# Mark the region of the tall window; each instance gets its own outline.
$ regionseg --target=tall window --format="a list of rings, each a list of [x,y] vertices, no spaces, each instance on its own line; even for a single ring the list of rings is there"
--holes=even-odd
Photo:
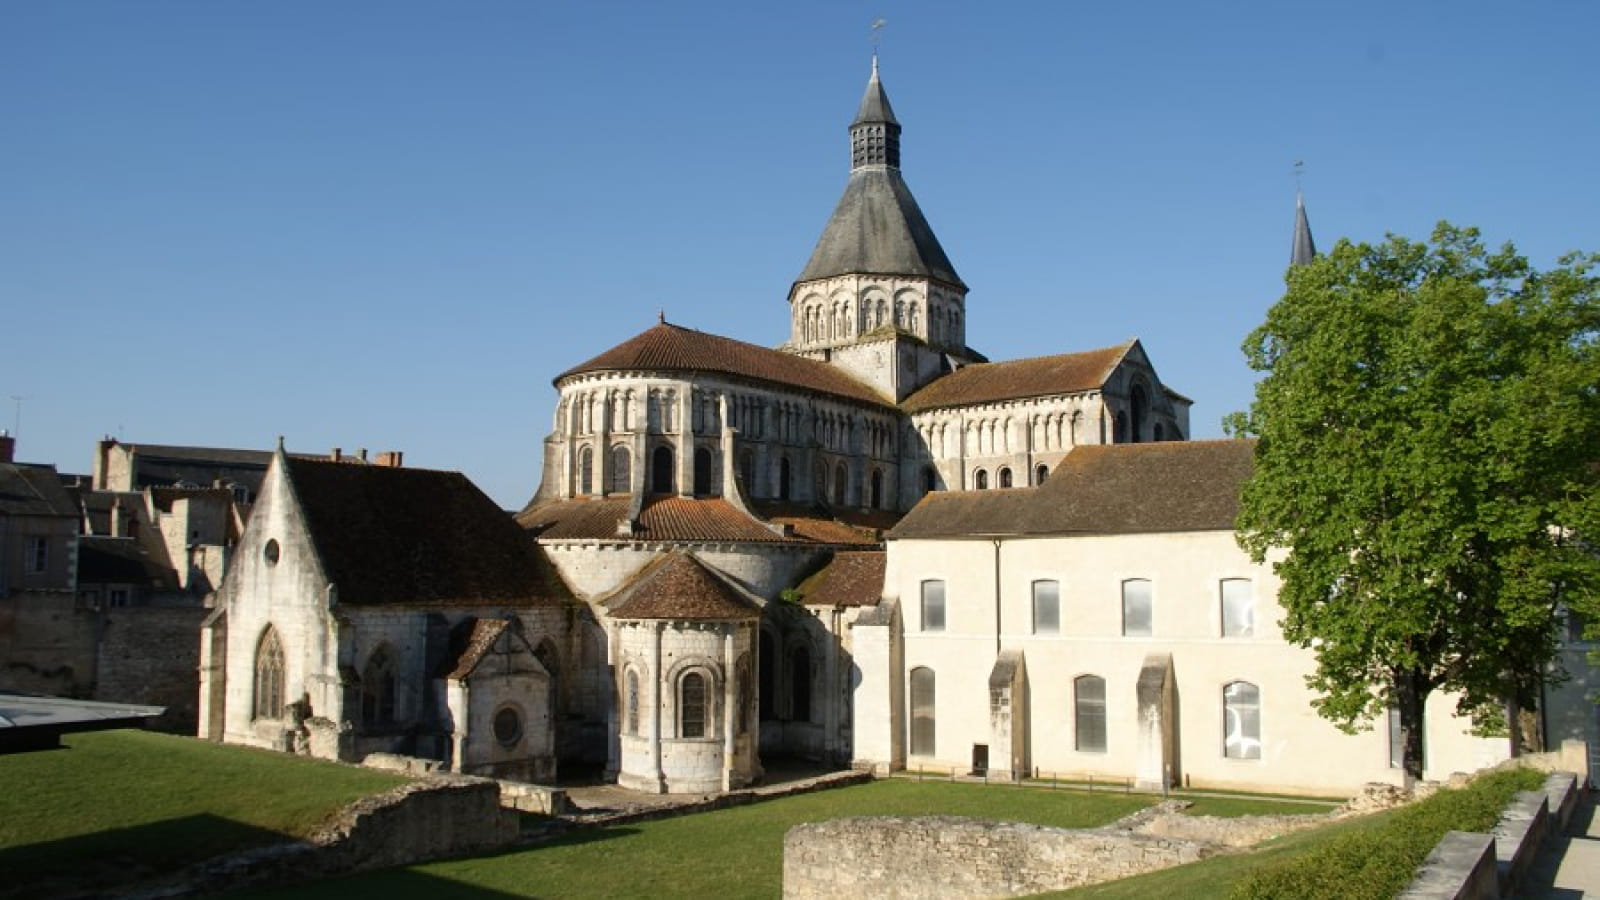
[[[811,700],[812,676],[809,652],[803,647],[796,647],[791,656],[790,686],[791,690],[791,719],[807,723],[811,718]]]
[[[935,751],[935,673],[925,666],[911,669],[910,678],[911,727],[910,753],[916,755],[933,755]]]
[[[253,706],[254,718],[282,719],[284,710],[285,674],[285,662],[281,642],[275,629],[269,624],[258,643],[255,661],[255,680]]]
[[[36,574],[46,572],[48,565],[48,539],[44,537],[28,537],[26,548],[26,567],[28,572]]]
[[[1223,579],[1220,585],[1222,620],[1222,636],[1227,637],[1248,637],[1253,635],[1254,617],[1254,607],[1252,585],[1250,579]]]
[[[392,724],[395,720],[395,694],[396,682],[393,659],[387,646],[381,646],[372,653],[362,674],[362,706],[363,720],[368,726]]]
[[[1074,737],[1076,750],[1083,752],[1106,752],[1106,699],[1104,679],[1093,675],[1085,675],[1074,680],[1075,721]]]
[[[740,477],[745,495],[751,497],[755,497],[755,456],[753,451],[745,448],[740,457]]]
[[[1150,636],[1153,632],[1153,596],[1151,582],[1145,579],[1130,579],[1122,582],[1123,632],[1124,636]]]
[[[843,506],[846,502],[847,472],[844,464],[840,463],[835,468],[833,488],[834,502],[835,506]]]
[[[578,467],[579,467],[579,493],[585,495],[593,493],[593,457],[592,448],[584,447],[580,452]]]
[[[1032,583],[1033,629],[1034,634],[1059,634],[1059,583],[1054,580],[1039,580]]]
[[[654,452],[652,458],[652,479],[651,490],[655,493],[672,493],[675,489],[674,455],[672,448],[665,446],[659,446]]]
[[[998,488],[1011,488],[1013,484],[1012,470],[1008,467],[1003,467],[998,470]]]
[[[974,474],[974,485],[977,490],[986,490],[989,486],[988,472],[983,469],[977,469]]]
[[[874,469],[871,475],[870,488],[870,504],[872,508],[879,509],[883,508],[883,476],[881,470]]]
[[[1258,686],[1241,680],[1225,685],[1223,696],[1225,734],[1224,749],[1226,757],[1240,759],[1259,759],[1261,755],[1260,726],[1260,700]]]
[[[758,676],[759,680],[757,702],[759,719],[764,721],[775,719],[774,702],[776,687],[776,671],[777,661],[775,657],[774,642],[769,631],[761,630],[758,646]]]
[[[781,457],[779,461],[779,500],[791,500],[791,476],[790,463],[788,457]]]
[[[921,631],[943,631],[945,627],[945,583],[941,580],[929,580],[921,583]]]
[[[937,472],[931,465],[923,468],[923,474],[922,485],[924,493],[930,493],[937,490]]]
[[[712,453],[708,448],[700,447],[694,450],[694,479],[693,492],[698,495],[706,495],[711,493],[712,477]]]
[[[1048,477],[1049,473],[1049,467],[1045,464],[1040,464],[1036,467],[1035,476],[1035,484],[1040,485],[1044,484]]]
[[[706,712],[706,678],[698,672],[691,672],[683,676],[680,685],[680,736],[684,738],[700,738],[706,736],[707,717]]]
[[[611,452],[611,471],[610,490],[614,493],[627,493],[631,491],[631,454],[628,448],[622,445],[616,445]]]
[[[631,735],[639,735],[640,690],[639,677],[636,670],[628,669],[625,679],[626,703],[626,732]]]

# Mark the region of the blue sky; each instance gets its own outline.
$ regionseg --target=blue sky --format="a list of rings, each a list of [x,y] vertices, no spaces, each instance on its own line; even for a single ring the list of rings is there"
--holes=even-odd
[[[281,433],[295,450],[404,449],[408,465],[462,470],[504,506],[519,506],[534,492],[555,398],[551,377],[652,325],[659,309],[673,322],[771,346],[787,339],[786,296],[846,181],[847,127],[869,72],[869,22],[883,16],[882,77],[903,126],[903,172],[968,286],[969,343],[995,360],[1089,349],[1140,336],[1164,381],[1192,398],[1195,437],[1218,436],[1220,417],[1249,403],[1253,381],[1238,346],[1281,292],[1294,204],[1293,161],[1305,160],[1304,193],[1318,243],[1426,235],[1438,219],[1479,226],[1493,244],[1510,239],[1540,267],[1569,249],[1600,250],[1600,132],[1593,61],[1600,3],[1108,3],[842,2],[770,3],[296,2],[12,2],[0,11],[0,427],[12,428],[21,401],[18,457],[87,472],[95,439],[269,448]]]

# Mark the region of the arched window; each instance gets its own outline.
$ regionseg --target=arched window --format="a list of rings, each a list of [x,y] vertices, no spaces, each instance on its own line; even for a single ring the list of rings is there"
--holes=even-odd
[[[1165,440],[1164,429],[1162,424],[1158,422],[1153,425],[1153,439],[1156,443]]]
[[[974,485],[977,490],[987,490],[989,486],[988,472],[984,469],[977,469],[974,474]]]
[[[881,470],[874,469],[871,476],[870,485],[870,504],[873,509],[879,509],[883,508],[883,476]]]
[[[1221,629],[1223,637],[1248,637],[1253,635],[1254,617],[1254,609],[1252,585],[1250,579],[1223,579],[1220,584],[1221,614]]]
[[[638,672],[631,668],[626,672],[625,683],[625,723],[626,733],[633,735],[639,735],[640,714],[640,688]]]
[[[1113,426],[1112,443],[1122,443],[1128,441],[1127,432],[1127,417],[1125,412],[1118,412],[1114,419]]]
[[[253,702],[253,718],[279,719],[283,717],[285,701],[285,661],[281,641],[275,629],[268,625],[258,643],[255,660],[255,678]]]
[[[747,448],[740,454],[740,477],[745,495],[751,497],[755,496],[755,456],[753,451]]]
[[[846,501],[847,473],[845,466],[842,462],[835,467],[833,490],[834,502],[835,506],[843,506]]]
[[[789,460],[786,456],[779,459],[779,499],[783,500],[787,500],[791,499],[791,473]]]
[[[790,681],[791,695],[791,719],[802,722],[808,722],[811,718],[811,666],[809,651],[803,647],[796,647],[791,654]]]
[[[1106,752],[1106,700],[1104,679],[1093,675],[1085,675],[1074,679],[1075,727],[1075,749],[1081,752]]]
[[[629,493],[631,489],[631,454],[628,448],[622,445],[616,445],[611,452],[611,493]]]
[[[712,475],[712,452],[706,447],[697,447],[694,452],[694,481],[693,490],[696,495],[706,495],[711,493]]]
[[[945,627],[945,582],[941,580],[930,580],[921,582],[921,631],[943,631]]]
[[[1243,681],[1236,681],[1226,685],[1223,692],[1224,728],[1224,749],[1226,757],[1238,759],[1260,759],[1261,751],[1260,693],[1256,685]]]
[[[1037,580],[1032,583],[1033,617],[1033,633],[1038,634],[1059,634],[1059,583],[1054,580]]]
[[[937,473],[934,467],[928,466],[923,468],[923,493],[930,493],[937,490]]]
[[[757,700],[760,720],[771,720],[775,718],[773,707],[776,688],[776,664],[774,642],[769,632],[763,629],[760,633],[758,648],[758,664],[759,690]]]
[[[674,455],[672,449],[667,446],[658,446],[654,452],[652,458],[652,481],[651,488],[654,493],[672,493],[675,489]]]
[[[1151,636],[1153,632],[1153,595],[1151,581],[1144,579],[1128,579],[1122,583],[1123,636]]]
[[[1013,484],[1012,470],[1008,467],[1003,467],[998,470],[998,488],[1011,488]]]
[[[827,468],[823,461],[817,460],[814,467],[813,480],[813,497],[816,502],[826,502],[828,496],[827,487]]]
[[[911,669],[910,678],[911,730],[910,741],[910,753],[916,755],[934,755],[936,746],[935,716],[936,700],[935,673],[925,666]]]
[[[684,675],[680,681],[679,698],[679,719],[680,723],[679,736],[685,738],[701,738],[706,736],[707,724],[707,688],[705,676],[698,672],[691,672]]]
[[[1049,467],[1044,464],[1040,464],[1036,467],[1035,474],[1035,484],[1040,485],[1044,484],[1048,477],[1049,473]]]
[[[1134,443],[1141,442],[1143,438],[1143,427],[1147,417],[1148,401],[1146,393],[1142,385],[1137,385],[1132,389],[1130,404],[1131,408],[1129,441]]]
[[[393,725],[396,717],[395,691],[396,683],[394,664],[389,649],[385,644],[373,651],[362,673],[361,685],[362,695],[362,719],[369,726]]]
[[[593,493],[593,456],[592,449],[586,446],[580,450],[578,466],[579,470],[579,494],[587,495]]]

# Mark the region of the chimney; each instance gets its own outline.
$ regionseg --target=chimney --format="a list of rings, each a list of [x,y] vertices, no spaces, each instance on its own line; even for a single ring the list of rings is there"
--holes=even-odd
[[[338,462],[342,461],[342,448],[334,447],[331,451],[329,459],[333,462]]]
[[[15,439],[8,431],[0,430],[0,463],[14,463]]]
[[[384,451],[376,454],[375,465],[382,467],[398,468],[402,467],[403,451]]]
[[[368,449],[364,447],[358,450],[358,457],[360,462],[364,463],[368,462]]]

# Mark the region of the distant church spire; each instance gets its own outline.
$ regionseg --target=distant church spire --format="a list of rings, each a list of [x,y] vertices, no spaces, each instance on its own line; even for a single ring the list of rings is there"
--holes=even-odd
[[[1296,198],[1296,210],[1293,233],[1290,265],[1294,266],[1307,265],[1313,261],[1317,253],[1305,209],[1302,194],[1297,189]]]
[[[900,164],[900,125],[896,119],[879,77],[877,56],[874,52],[870,79],[855,118],[850,127],[853,170],[873,165],[882,165],[897,169]]]

